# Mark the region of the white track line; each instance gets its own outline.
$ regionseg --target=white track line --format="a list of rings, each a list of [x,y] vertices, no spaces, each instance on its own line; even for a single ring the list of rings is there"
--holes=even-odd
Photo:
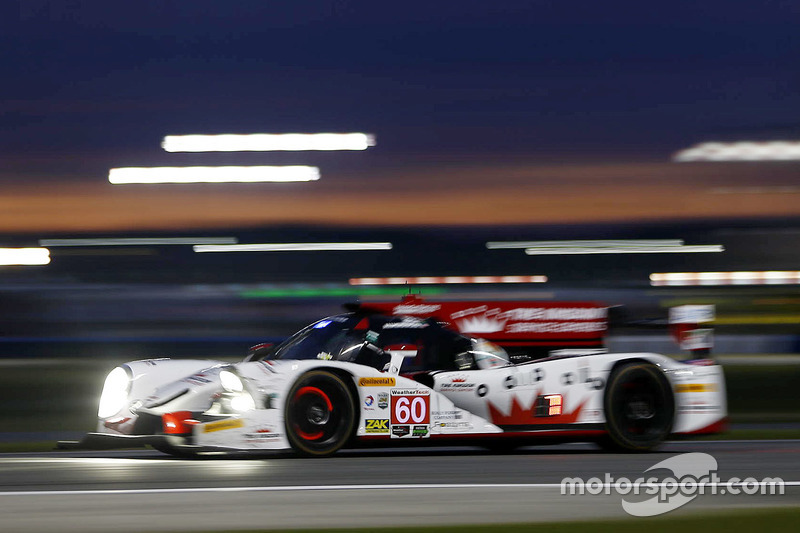
[[[287,492],[320,491],[367,490],[408,490],[431,489],[486,489],[501,488],[524,489],[561,489],[561,483],[531,483],[527,484],[397,484],[375,485],[309,485],[287,486],[223,487],[180,488],[160,489],[114,489],[92,490],[54,490],[32,491],[0,491],[0,496],[46,496],[69,495],[117,495],[150,494],[199,493],[254,492]],[[702,483],[697,485],[710,488],[726,488],[730,485],[725,482],[718,483]],[[800,481],[785,481],[784,487],[800,487]],[[611,489],[615,487],[614,483],[602,485],[604,489]],[[654,486],[668,486],[665,482]]]

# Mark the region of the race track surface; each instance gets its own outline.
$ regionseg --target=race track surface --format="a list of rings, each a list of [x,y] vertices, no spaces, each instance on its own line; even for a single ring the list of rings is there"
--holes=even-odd
[[[494,454],[475,448],[347,451],[326,459],[303,459],[284,454],[253,457],[212,457],[190,460],[172,458],[153,451],[62,452],[0,455],[0,531],[174,531],[309,527],[347,527],[499,523],[629,517],[621,505],[622,499],[639,502],[650,496],[622,495],[609,486],[599,495],[561,494],[561,482],[564,477],[634,479],[652,475],[644,471],[661,461],[686,453],[710,454],[717,462],[719,480],[781,478],[785,483],[784,494],[730,494],[723,486],[688,493],[692,497],[670,515],[758,506],[800,505],[800,441],[728,441],[720,442],[672,442],[653,454],[608,454],[584,444],[532,447],[510,454]],[[657,470],[660,481],[670,478],[670,470]]]

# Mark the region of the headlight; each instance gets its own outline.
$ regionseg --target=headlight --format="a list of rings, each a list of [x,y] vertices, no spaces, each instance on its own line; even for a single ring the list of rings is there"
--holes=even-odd
[[[255,409],[255,404],[254,400],[250,394],[246,393],[240,393],[230,399],[230,405],[233,410],[241,413]]]
[[[219,375],[221,384],[226,393],[223,399],[223,410],[231,410],[239,413],[251,410],[255,408],[255,402],[252,396],[245,390],[241,378],[233,372],[226,370],[222,370]]]
[[[116,414],[125,407],[128,397],[130,378],[127,371],[121,367],[116,367],[107,376],[104,384],[99,403],[98,414],[98,418],[107,418]]]
[[[242,392],[244,388],[241,379],[237,375],[232,372],[226,370],[222,370],[219,375],[221,383],[224,389],[229,392]]]

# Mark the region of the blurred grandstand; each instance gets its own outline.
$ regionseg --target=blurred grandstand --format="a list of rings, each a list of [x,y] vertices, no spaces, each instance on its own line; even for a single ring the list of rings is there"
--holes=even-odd
[[[800,221],[727,221],[630,225],[378,229],[290,226],[180,234],[184,237],[233,237],[239,243],[391,242],[391,250],[198,253],[189,244],[61,245],[50,246],[51,263],[43,267],[0,266],[0,357],[106,356],[120,358],[171,356],[243,356],[250,344],[280,339],[321,316],[338,312],[344,302],[398,298],[409,291],[442,299],[596,300],[614,308],[608,346],[615,350],[647,350],[678,353],[666,330],[668,308],[684,304],[715,304],[716,353],[800,353],[800,284],[796,281],[754,275],[690,281],[677,285],[651,282],[652,273],[762,272],[796,272],[800,263]],[[659,239],[681,240],[686,245],[720,245],[722,253],[628,253],[528,255],[520,248],[489,249],[487,242],[600,240]],[[165,238],[164,233],[116,235],[48,235],[54,238]],[[397,278],[469,276],[461,282],[405,284]],[[506,283],[484,276],[546,276],[546,283]],[[7,245],[38,246],[39,236],[4,236]],[[357,284],[356,278],[370,278],[369,284]]]

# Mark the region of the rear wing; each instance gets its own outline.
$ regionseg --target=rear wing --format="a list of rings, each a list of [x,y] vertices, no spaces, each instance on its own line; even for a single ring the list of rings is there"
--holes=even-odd
[[[483,338],[501,346],[514,356],[542,357],[557,349],[600,349],[604,347],[603,341],[608,328],[608,307],[596,302],[542,302],[520,301],[441,301],[425,300],[416,295],[407,295],[399,302],[371,302],[358,305],[358,310],[365,312],[378,312],[392,315],[434,319],[465,335]]]

